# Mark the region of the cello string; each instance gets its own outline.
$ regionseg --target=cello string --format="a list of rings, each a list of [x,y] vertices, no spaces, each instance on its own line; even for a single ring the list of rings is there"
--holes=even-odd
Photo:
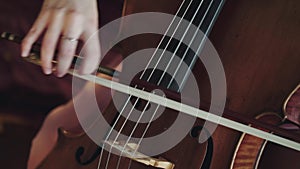
[[[147,106],[150,102],[148,101],[143,111],[140,115],[138,120],[135,124],[135,125],[126,142],[122,150],[121,149],[121,153],[119,156],[118,165],[117,163],[117,168],[119,168],[121,156],[122,156],[125,150],[127,144],[129,143],[130,139],[135,131],[140,121],[143,116]],[[186,30],[180,42],[182,42],[182,39],[186,36],[187,30],[189,30],[190,27],[192,22],[195,18],[203,4],[203,0],[201,0],[200,5],[198,5],[198,7],[192,18],[192,20]],[[178,28],[182,22],[183,19],[189,10],[190,6],[194,1],[190,1],[190,2],[183,15],[180,19],[180,21],[178,25],[176,27],[171,37],[173,37],[175,33],[177,33]],[[157,67],[157,66],[159,62],[166,50],[166,49],[169,45],[172,39],[170,38],[167,44],[165,49],[164,49],[163,53],[161,53],[160,57],[155,67]],[[159,107],[159,105],[158,105],[151,118],[151,122],[152,121]],[[145,136],[146,132],[148,129],[150,125],[149,125],[150,123],[149,122],[146,128],[146,131],[144,131],[141,139],[140,140]],[[154,69],[147,80],[148,81],[149,81],[153,74],[154,71]],[[148,64],[144,70],[144,71],[141,77],[142,77],[149,64]],[[139,141],[137,148],[140,145],[141,141]],[[158,44],[158,46],[155,52],[158,50],[159,46]],[[150,62],[155,54],[155,53],[152,56]],[[161,81],[160,80],[157,84],[159,85]],[[176,50],[177,51],[179,46],[178,46]],[[209,10],[210,6],[209,8],[206,10]],[[164,72],[163,77],[165,74]],[[169,64],[171,62],[170,60]],[[130,165],[129,166],[130,168]]]
[[[173,37],[182,21],[184,16],[185,16],[190,6],[194,0],[191,0],[183,15],[180,19],[179,23],[176,26],[176,27],[171,36],[172,37]],[[159,58],[150,74],[147,79],[146,81],[149,82],[150,78],[152,77],[154,72],[157,67],[158,64],[162,58],[162,53],[159,57]],[[148,68],[148,66],[151,64],[148,64],[144,70],[142,74],[140,80],[144,75],[144,74]],[[168,41],[166,46],[164,50],[166,50],[166,47],[169,46],[170,42],[171,42],[172,38],[170,38]],[[159,45],[156,49],[156,51],[152,54],[154,55],[156,54],[159,48]],[[176,15],[174,15],[174,18],[176,18]],[[152,61],[150,60],[148,63],[149,63]],[[167,35],[163,36],[166,37],[166,36]]]
[[[212,3],[210,3],[208,9],[206,10],[206,14],[207,12],[209,10]],[[151,121],[152,121],[154,117],[156,112],[155,112],[151,118],[150,122]],[[196,15],[196,12],[195,15],[193,17],[191,22],[190,22],[191,24],[194,19]],[[201,28],[199,27],[203,24],[202,23],[201,21],[198,27]],[[157,85],[160,85],[161,81],[162,80],[160,80]],[[184,58],[180,60],[181,61],[183,61]],[[203,18],[206,16],[207,15],[205,14]],[[171,80],[169,84],[171,83],[172,79]],[[193,37],[192,42],[194,39]],[[146,127],[149,128],[149,126]],[[146,133],[142,134],[145,135],[145,134]],[[204,19],[201,20],[203,21]],[[174,53],[176,53],[175,51]],[[198,13],[198,10],[197,11]],[[189,26],[190,28],[190,25]],[[176,72],[175,73],[176,75]],[[149,124],[150,126],[150,123]]]
[[[121,131],[122,131],[128,119],[134,108],[138,102],[139,100],[137,99],[134,104],[132,108],[131,109],[130,113],[127,117],[120,130]],[[133,96],[131,95],[129,96],[127,100],[123,107],[123,108],[120,112],[118,117],[116,121],[118,121],[121,116],[123,111],[124,111],[124,109],[128,103],[130,99]],[[119,138],[120,132],[117,133],[119,134],[115,137],[115,141],[114,139],[112,146],[111,144],[110,149],[108,152],[111,152],[112,151],[112,147],[117,141],[118,136]],[[106,142],[109,138],[109,137],[111,134],[113,130],[113,129],[116,125],[118,123],[114,123],[114,126],[113,125],[110,131],[105,140]],[[102,158],[103,152],[105,144],[104,143],[102,151],[101,152],[99,159],[103,159]],[[108,160],[106,164],[106,167],[104,168],[107,168],[109,162],[110,156],[110,154],[108,154]],[[100,167],[100,163],[99,162],[98,164],[98,168]],[[100,162],[102,160],[98,161]],[[136,85],[135,88],[137,87]],[[142,90],[144,90],[143,88]]]
[[[203,0],[202,0],[191,20],[190,22],[189,20],[189,24],[184,33],[182,37],[179,42],[181,44],[186,36],[186,35],[188,31],[189,29],[190,31],[190,25],[191,27],[192,23],[197,15],[199,11],[201,6],[202,6]],[[170,60],[169,61],[163,73],[158,82],[158,84],[159,86],[161,82],[165,75],[175,56],[175,54],[178,50],[180,46],[181,45],[177,45],[177,46],[174,52],[171,53],[173,53]],[[213,0],[212,0],[209,5],[202,20],[203,21],[213,2]],[[183,61],[185,57],[185,56],[184,54],[182,59],[180,59],[180,62],[184,62]],[[175,72],[172,76],[172,78],[176,75],[176,70]],[[199,29],[202,24],[202,22],[198,25],[200,25],[199,27]],[[193,42],[193,38],[190,42],[190,43]],[[189,48],[187,48],[186,50],[187,52]],[[170,82],[171,84],[172,80],[171,78]]]
[[[126,146],[128,143],[131,137],[135,131],[136,128],[139,123],[141,118],[144,114],[144,111],[143,111],[139,118],[139,119],[133,129],[123,148],[119,157],[117,168],[119,168],[121,156],[122,156],[125,150]],[[198,13],[201,6],[203,2],[203,0],[202,0],[199,5],[190,22],[186,30],[186,31],[180,41],[181,42],[184,40],[182,39],[186,37],[185,36],[187,32],[188,29],[189,31],[192,22],[193,22]],[[151,122],[155,116],[157,111],[159,107],[159,104],[156,109],[152,115],[151,119],[143,133],[142,136],[139,141],[137,145],[137,147],[139,147],[141,143],[141,142],[145,135],[147,131],[150,126]],[[209,11],[211,6],[213,2],[214,1],[211,1],[206,11],[204,16],[202,17],[205,18],[206,18],[206,15],[208,11]],[[133,157],[136,153],[137,149],[135,149]],[[160,85],[161,80],[156,84]],[[202,22],[199,25],[199,29],[202,24]],[[179,49],[177,48],[174,53]],[[164,73],[162,77],[166,74]],[[163,54],[162,52],[161,57]],[[148,101],[147,106],[149,103]],[[130,168],[130,164],[129,167],[127,168]],[[204,19],[201,20],[203,21]],[[170,64],[171,60],[169,63]],[[165,70],[166,72],[166,69]]]
[[[167,34],[174,22],[176,17],[175,16],[179,14],[179,13],[186,1],[187,0],[183,0],[175,15],[172,20],[166,31],[164,35],[165,38]],[[101,165],[103,154],[105,144],[103,144],[103,146],[101,150],[101,152],[98,163],[98,167],[97,168],[99,169]],[[109,134],[107,136],[104,141],[104,142],[108,140],[113,130],[113,126],[110,130]],[[130,99],[130,97],[133,95],[130,95],[127,100],[127,101],[124,106],[125,107],[128,103]],[[147,67],[148,67],[154,56],[153,54],[149,62],[148,63]],[[162,38],[159,43],[160,46],[164,38]],[[114,124],[114,126],[117,124],[118,120],[116,120]],[[122,113],[119,113],[119,115],[118,119],[119,119]],[[143,75],[145,72],[145,71],[141,74]]]
[[[128,115],[125,119],[125,120],[122,125],[117,134],[117,135],[112,143],[112,145],[110,147],[109,151],[110,153],[108,155],[108,160],[106,162],[105,168],[107,169],[107,168],[109,164],[111,154],[113,146],[117,141],[117,140],[119,137],[122,131],[126,124],[134,109],[138,102],[138,100],[137,98],[134,104],[131,108],[131,110],[130,110]],[[145,88],[141,89],[144,90],[144,89]],[[127,105],[129,105],[128,103]]]
[[[157,52],[158,48],[156,48],[156,51],[155,51],[143,72],[141,76],[142,77],[144,75],[145,71],[150,64],[152,60]],[[120,163],[120,158],[123,153],[124,150],[131,137],[133,133],[132,131],[124,146],[120,156],[119,157],[119,158],[118,167]],[[185,16],[188,10],[190,5],[192,4],[193,0],[188,4],[188,9],[187,7],[183,15]],[[178,27],[180,24],[178,24],[174,31],[172,36],[174,36],[175,32],[177,31]],[[170,24],[167,31],[166,32],[164,36],[165,38],[168,31],[172,24]],[[178,14],[184,3],[184,1],[181,6],[177,12],[176,15]],[[139,118],[138,122],[139,120],[140,122],[140,118],[143,116],[144,112],[143,112]],[[120,128],[119,132],[122,131],[124,125],[123,125],[121,129]],[[176,16],[175,17],[174,15],[172,23],[175,20]],[[135,129],[137,126],[136,124],[135,126],[133,131],[135,131]],[[162,43],[163,39],[163,37],[160,42],[160,44]],[[183,16],[180,21],[180,23],[182,22]],[[118,136],[117,134],[117,137],[114,139],[117,140]],[[138,97],[136,101],[140,100],[139,99]],[[151,74],[149,77],[150,77],[153,75]],[[169,40],[168,45],[170,42]],[[146,103],[148,104],[151,102]],[[130,111],[129,116],[131,113]],[[131,112],[133,110],[132,108]],[[111,148],[110,151],[111,153]],[[126,123],[122,123],[124,124]],[[137,124],[139,123],[135,123]],[[111,147],[112,149],[112,146]]]
[[[176,68],[176,69],[167,87],[168,89],[171,86],[172,82],[177,74],[179,69],[181,66],[187,54],[188,50],[194,41],[195,38],[198,33],[198,31],[196,31],[193,36],[191,40],[188,45],[188,46],[185,51],[183,55],[183,59],[181,59],[177,67]],[[207,15],[209,10],[207,10],[204,15],[204,16],[201,20],[199,26],[199,30],[200,28],[200,27],[204,21],[206,16]],[[210,2],[212,3],[210,3],[208,8],[210,8],[212,4],[213,1]],[[206,31],[204,35],[205,36],[206,36],[208,32]],[[179,86],[179,90],[181,89]],[[200,45],[201,47],[201,44]],[[197,53],[196,54],[197,56]]]
[[[102,146],[101,152],[99,157],[98,166],[97,168],[99,169],[101,164],[102,159],[105,147],[105,142],[108,141],[109,138],[114,128],[116,127],[117,123],[114,123],[110,130],[109,131],[109,132],[106,137],[104,141],[104,144]],[[129,103],[130,99],[132,96],[131,94],[126,101],[118,116],[116,120],[117,121],[120,119],[121,115],[125,109],[126,105]]]
[[[221,1],[218,7],[217,11],[213,17],[212,22],[210,23],[208,28],[206,32],[207,33],[209,33],[210,29],[211,30],[213,23],[214,23],[216,18],[220,12],[223,5],[225,1],[226,0],[221,0]],[[181,89],[186,81],[187,78],[190,72],[191,71],[186,71],[185,76],[184,74],[184,79],[182,80],[180,85],[179,88],[180,89]],[[205,39],[206,33],[205,35],[200,44],[196,52],[196,54],[199,53],[199,52],[202,48],[205,42],[206,38]],[[193,66],[195,63],[197,59],[197,56],[195,56],[192,61],[190,65]]]
[[[210,7],[213,1],[211,1],[211,2],[208,9],[208,11]],[[198,7],[196,14],[197,13],[199,9]],[[194,15],[193,19],[191,20],[193,20],[196,15]],[[160,84],[161,80],[157,83]],[[184,35],[183,37],[185,37],[186,31]],[[177,47],[176,52],[178,49]],[[134,132],[135,130],[136,129],[133,130]],[[134,127],[136,128],[136,126]],[[201,3],[202,3],[202,2],[201,1]],[[207,12],[206,11],[206,13],[207,13]],[[200,23],[200,25],[201,25],[201,24]],[[189,24],[189,26],[190,26],[190,25]],[[162,55],[161,54],[161,56],[162,56]],[[170,62],[169,61],[169,63],[170,63]],[[132,134],[131,133],[131,135],[132,135]],[[126,145],[126,144],[125,143],[125,145]]]
[[[138,143],[138,147],[137,145],[138,148],[141,143],[151,123],[149,123],[148,123],[147,127]],[[188,50],[187,50],[191,45],[194,40],[195,36],[198,32],[196,31],[193,36],[192,40],[190,42],[187,49],[186,49],[185,54],[182,56],[186,57],[184,56],[186,55]],[[201,26],[204,19],[208,11],[209,10],[212,3],[212,0],[208,8],[208,9],[205,14],[200,24],[199,25],[199,29],[200,27]],[[219,12],[223,3],[223,1],[221,1],[217,10],[214,16],[215,17]],[[203,41],[204,40],[202,40],[200,45],[198,49],[197,50],[196,54],[197,54],[202,45]],[[205,33],[205,34],[204,39],[206,35],[207,35],[210,28],[208,28],[206,32]],[[175,72],[175,75],[171,77],[173,78],[176,74],[179,68],[178,68],[179,66],[178,66]],[[209,27],[212,27],[211,26],[214,21],[214,19],[212,19],[212,22],[211,22]],[[133,154],[135,154],[132,156],[136,156],[135,155],[137,151],[137,150],[136,148]],[[169,88],[170,85],[173,79],[171,79],[171,80],[167,88]],[[151,122],[153,119],[154,115],[155,116],[154,113],[150,121]],[[130,160],[130,164],[128,168],[128,169],[130,168],[132,160],[131,162]],[[180,65],[181,65],[184,58],[182,59],[181,60],[181,61]],[[160,79],[159,84],[161,80],[162,79]],[[176,53],[175,51],[173,54]],[[181,86],[179,89],[180,90]],[[197,57],[196,55],[195,57]],[[159,108],[159,105],[158,106]],[[156,114],[156,111],[155,112]]]
[[[143,133],[141,138],[139,140],[137,147],[139,147],[149,128],[153,119],[155,116],[158,109],[160,105],[158,105],[151,118],[146,128]],[[191,20],[187,29],[180,41],[181,43],[185,37],[187,30],[189,30],[191,25],[191,24],[195,18],[200,8],[199,6]],[[211,1],[199,25],[198,26],[199,30],[204,20],[205,19],[208,12],[211,8],[213,1]],[[186,50],[187,51],[193,41],[194,41],[195,36],[197,33],[197,31],[196,31],[193,36],[193,37],[188,46],[189,46]],[[164,72],[163,76],[161,76],[160,81],[159,79],[158,85],[160,85],[161,80],[164,75],[165,75],[165,71],[168,69],[166,68]],[[136,155],[137,149],[135,149],[133,154],[133,158]],[[178,50],[178,46],[174,52],[172,58],[174,57],[174,53]],[[185,56],[181,59],[182,62]],[[172,63],[172,60],[170,60],[169,65],[171,61]],[[169,85],[172,81],[172,78],[170,82]],[[175,71],[175,75],[176,73],[178,71]],[[128,169],[130,168],[130,164],[128,168]],[[175,70],[178,70],[178,66],[177,69]],[[218,11],[215,12],[218,13]],[[207,34],[207,33],[208,32],[204,33]],[[185,51],[185,53],[184,56],[186,53]],[[124,147],[123,150],[125,149]],[[120,162],[120,157],[119,160]],[[173,75],[172,77],[174,77]]]
[[[140,139],[139,140],[139,141],[136,147],[138,148],[141,144],[141,143],[147,132],[150,126],[150,125],[154,118],[156,114],[156,113],[158,110],[160,106],[161,105],[158,105],[155,110],[150,120],[149,121],[149,122],[146,127]],[[136,154],[138,149],[135,149],[133,155],[132,154],[133,158]],[[128,169],[130,168],[131,164],[131,162],[128,167]]]
[[[131,137],[135,131],[136,128],[140,121],[140,120],[144,113],[144,111],[143,111],[139,118],[139,119],[134,127],[132,131],[123,148],[119,157],[117,168],[119,168],[121,156],[122,156],[125,150],[126,146],[128,143]],[[203,0],[202,0],[199,5],[190,22],[185,32],[180,40],[180,44],[186,36],[187,31],[189,30],[191,25],[198,13],[201,6],[202,6]],[[206,18],[206,15],[210,9],[212,4],[215,1],[211,1],[206,11],[200,24],[199,23],[199,28],[200,28],[203,22],[204,18]],[[142,135],[138,144],[137,146],[138,148],[141,143],[141,142],[147,131],[151,123],[148,123],[148,124]],[[165,73],[168,68],[168,67],[172,61],[172,59],[171,59],[168,64],[167,68],[165,69],[163,74],[161,77],[161,78],[157,84],[158,85],[160,85],[162,79],[165,75]],[[152,118],[151,116],[151,121],[152,121],[159,107],[159,104],[154,112]],[[178,45],[173,54],[172,58],[174,58],[174,53],[176,53],[179,47],[179,45]],[[161,55],[161,57],[162,57],[165,51],[165,49]],[[135,155],[137,149],[136,149],[134,153]],[[177,31],[179,24],[176,28]],[[176,32],[173,33],[173,34],[174,35]],[[148,101],[147,106],[149,103]],[[194,37],[192,40],[193,41]],[[184,58],[181,60],[182,61]],[[149,78],[148,79],[149,81]],[[129,167],[130,169],[130,166]]]
[[[228,128],[234,130],[252,135],[278,144],[292,149],[300,151],[300,143],[292,140],[266,132],[262,130],[257,129],[236,121],[225,118],[224,117],[209,113],[205,111],[183,103],[178,102],[168,98],[157,95],[141,90],[116,82],[99,77],[96,77],[92,75],[81,75],[73,70],[68,71],[68,73],[75,77],[77,77],[84,80],[91,81],[102,86],[111,88],[116,91],[133,95],[134,96],[146,100],[150,94],[152,97],[151,102],[155,103],[180,112],[185,114],[215,123]],[[209,114],[209,116],[206,115]]]
[[[118,169],[120,165],[120,161],[123,154],[125,150],[125,149],[133,135],[134,132],[131,132],[127,139],[125,145],[124,143],[123,149],[122,149],[118,159],[117,167],[116,168]],[[149,101],[148,101],[139,117],[136,123],[135,124],[134,128],[131,130],[135,131],[139,123],[139,122],[143,116],[143,115],[147,108],[150,103]],[[150,96],[151,98],[150,94],[148,100],[150,100]]]
[[[166,32],[164,35],[164,38],[173,24],[173,22],[174,22],[176,17],[174,15],[173,19]],[[181,4],[181,5],[177,11],[176,14],[177,16],[180,10],[181,10],[183,5],[185,2],[184,0]],[[151,61],[149,61],[147,66],[145,67],[148,67],[151,62],[152,58],[153,59],[156,52],[155,51],[150,60]],[[163,37],[160,42],[160,45],[162,43],[163,39]],[[189,5],[190,7],[190,5],[192,2],[192,0]],[[187,9],[185,12],[186,14]],[[155,49],[158,50],[158,49],[159,48]],[[147,68],[143,69],[146,70],[146,69]],[[143,73],[144,75],[144,72]]]
[[[202,6],[203,0],[201,0],[200,4],[197,8],[196,11],[193,16],[183,36],[180,41],[181,43],[183,40],[183,39],[190,28],[191,25],[198,13],[201,6]],[[159,107],[159,104],[158,106],[154,112],[152,116],[150,121],[152,121],[154,117],[155,116],[157,111]],[[167,68],[164,71],[163,75],[162,75],[160,80],[159,81],[158,83],[157,81],[157,85],[160,85],[161,81],[161,80],[165,75],[165,71],[166,73]],[[206,12],[207,14],[207,12],[210,8],[210,6],[212,2],[212,0]],[[178,49],[179,45],[178,45],[174,53],[176,53],[176,52]],[[172,61],[172,60],[171,58],[170,62],[169,62],[167,67],[168,67]],[[202,21],[199,26],[199,28],[202,24]],[[145,135],[146,131],[142,134]],[[148,128],[149,128],[149,126],[145,127]],[[134,131],[130,134],[133,135],[131,134],[135,131],[133,130]],[[173,59],[174,54],[172,57]],[[166,50],[162,51],[165,52],[165,51]],[[164,54],[163,52],[162,55]],[[150,124],[149,122],[148,124]]]
[[[163,36],[160,41],[158,45],[159,46],[161,45],[164,39],[167,35],[167,33],[168,33],[176,18],[176,17],[179,13],[181,9],[186,1],[187,0],[183,0],[181,4],[173,18],[171,22]],[[149,66],[154,57],[158,50],[158,47],[157,47],[150,59],[144,70],[141,75],[140,78],[141,79],[144,75],[146,71],[146,70]]]

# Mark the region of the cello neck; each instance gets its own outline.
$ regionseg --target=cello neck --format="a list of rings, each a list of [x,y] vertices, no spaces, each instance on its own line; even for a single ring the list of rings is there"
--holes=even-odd
[[[194,1],[183,1],[176,14],[177,19],[173,20],[165,34],[161,40],[157,48],[161,50],[155,52],[152,59],[150,61],[149,65],[157,65],[154,67],[162,67],[167,68],[163,71],[155,70],[147,70],[141,77],[141,79],[160,86],[177,92],[181,91],[194,66],[194,65],[198,58],[206,41],[206,38],[209,34],[226,0],[218,0],[214,1],[208,0],[196,0]],[[190,46],[194,44],[198,43],[197,51],[191,50]],[[165,72],[171,69],[174,74],[168,75]],[[173,31],[172,36],[167,36],[168,31]],[[196,27],[199,31],[193,32],[193,27]],[[182,35],[181,39],[173,38],[179,35]],[[189,22],[189,24],[185,24],[184,20]],[[178,60],[174,59],[177,55]],[[189,42],[185,44],[183,41]],[[199,35],[201,38],[199,41]]]

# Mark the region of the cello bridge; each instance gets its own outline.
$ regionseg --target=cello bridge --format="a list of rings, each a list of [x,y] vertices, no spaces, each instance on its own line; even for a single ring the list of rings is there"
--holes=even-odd
[[[168,169],[174,169],[175,165],[172,163],[164,159],[160,159],[147,156],[137,151],[138,149],[138,145],[135,143],[129,143],[125,144],[121,142],[115,141],[105,141],[104,144],[111,147],[112,148],[112,152],[119,154],[139,163],[157,168]]]

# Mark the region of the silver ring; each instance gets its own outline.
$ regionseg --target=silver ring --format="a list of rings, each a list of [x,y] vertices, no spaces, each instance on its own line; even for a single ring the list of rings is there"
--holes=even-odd
[[[71,42],[77,42],[78,40],[78,39],[70,37],[64,36],[62,36],[61,39],[63,40],[67,40]]]

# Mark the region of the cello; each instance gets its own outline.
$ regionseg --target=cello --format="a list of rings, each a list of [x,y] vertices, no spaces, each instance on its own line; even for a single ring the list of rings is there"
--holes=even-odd
[[[297,71],[299,60],[297,56],[299,50],[296,43],[299,38],[297,28],[297,23],[291,22],[300,18],[296,11],[299,7],[299,3],[295,1],[287,1],[284,6],[278,1],[270,3],[254,1],[241,1],[237,2],[228,0],[225,4],[224,8],[211,33],[210,37],[221,57],[224,67],[226,73],[228,89],[226,107],[227,108],[236,112],[244,112],[248,115],[252,115],[265,109],[279,109],[279,106],[292,87],[299,82],[299,77],[294,77],[293,73]],[[74,136],[70,136],[64,131],[60,136],[57,146],[54,150],[41,165],[40,168],[96,168],[98,162],[89,160],[92,153],[97,148],[86,135]],[[206,167],[203,163],[207,154],[206,152],[209,148],[208,143],[200,144],[192,136],[187,135],[183,142],[160,156],[175,165],[175,168],[193,168]],[[220,126],[219,126],[212,136],[214,141],[213,146],[213,150],[210,168],[229,168],[232,155],[240,133],[236,131]],[[127,0],[124,9],[124,15],[137,12],[152,11],[161,11],[174,13],[181,2],[172,2],[176,9],[171,9],[169,2],[164,2],[160,5],[145,1],[141,2],[132,0]],[[210,97],[208,78],[200,64],[196,63],[194,68],[197,75],[201,80],[199,88],[201,95],[201,99],[207,101]],[[133,37],[135,43],[127,43],[123,47],[123,55],[127,55],[140,48],[148,47],[151,38],[147,37],[147,42],[143,41],[144,37]],[[130,163],[132,168],[148,168],[139,162],[131,161]],[[202,121],[198,119],[195,126],[201,126]],[[66,159],[67,163],[63,164],[58,159]],[[148,159],[151,161],[160,162],[160,160],[154,159]],[[115,112],[113,107],[111,108],[106,111]],[[68,145],[69,148],[63,148],[63,145]],[[158,38],[152,37],[156,43]],[[286,54],[290,57],[288,61],[286,59]],[[278,83],[279,79],[286,83]],[[288,41],[294,37],[295,41]],[[125,163],[129,159],[123,159]],[[79,145],[86,149],[79,148]],[[121,165],[122,167],[127,168],[127,166]]]
[[[297,152],[286,149],[275,144],[269,143],[265,140],[253,137],[244,133],[241,138],[238,144],[232,161],[231,168],[238,168],[238,166],[242,166],[245,168],[285,168],[283,167],[292,168],[298,168],[292,163],[287,163],[287,161],[280,159],[284,159],[284,156],[288,155],[295,160],[290,161],[295,161],[298,159]],[[295,133],[299,133],[299,85],[290,93],[283,105],[283,111],[284,117],[280,117],[279,113],[270,112],[266,112],[258,116],[257,119],[271,124],[279,126],[288,130]],[[252,151],[248,152],[250,148]],[[247,152],[247,155],[244,153]]]

